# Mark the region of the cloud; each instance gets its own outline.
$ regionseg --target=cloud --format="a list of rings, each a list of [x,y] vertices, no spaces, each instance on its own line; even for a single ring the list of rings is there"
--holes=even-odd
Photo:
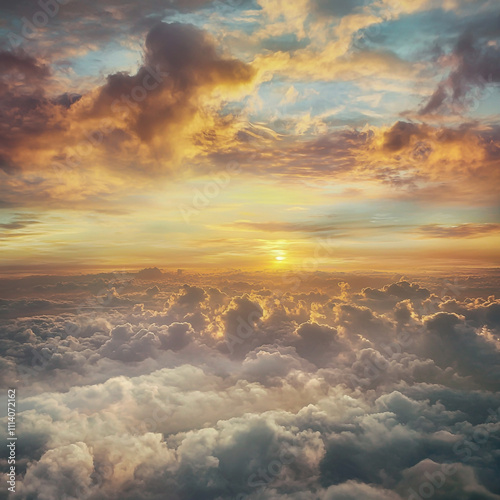
[[[336,17],[342,17],[351,14],[367,3],[365,0],[316,0],[313,3],[314,8],[321,14],[327,14],[332,15]]]
[[[120,73],[109,76],[107,84],[100,89],[91,110],[92,114],[110,114],[113,105],[122,95],[134,97],[133,93],[134,89],[143,93],[132,106],[133,110],[127,110],[126,106],[121,108],[131,112],[131,117],[127,119],[129,127],[126,131],[138,137],[141,142],[152,143],[155,139],[168,140],[172,148],[174,144],[169,138],[174,131],[174,127],[185,127],[194,120],[199,110],[198,100],[201,91],[209,91],[218,86],[235,86],[251,81],[253,74],[252,68],[237,60],[220,57],[213,42],[206,33],[193,26],[176,23],[160,23],[150,30],[146,39],[146,50],[144,64],[134,76]],[[147,92],[151,91],[151,98],[147,99]],[[116,110],[120,107],[117,103]]]
[[[427,495],[431,492],[434,499],[445,500],[452,497],[458,500],[465,500],[472,495],[489,500],[495,499],[499,496],[491,492],[484,488],[476,479],[473,468],[462,464],[440,464],[428,459],[426,459],[405,471],[402,483],[407,491],[416,498],[422,494]],[[423,476],[427,481],[422,481]]]
[[[422,127],[417,124],[400,121],[398,121],[386,132],[384,134],[384,138],[383,149],[393,152],[398,151],[408,146],[413,137],[420,138],[426,135],[422,129]]]
[[[332,357],[336,356],[347,347],[342,339],[339,338],[337,330],[326,325],[320,325],[316,323],[304,323],[295,331],[299,338],[294,343],[298,354],[302,357],[320,366],[324,366],[328,364]]]
[[[499,494],[494,481],[499,471],[494,459],[500,401],[497,391],[500,369],[497,299],[434,295],[443,286],[436,280],[423,284],[401,280],[375,288],[365,287],[359,275],[351,283],[362,291],[350,291],[346,285],[337,295],[273,290],[273,277],[259,274],[258,284],[268,279],[272,288],[251,287],[239,273],[209,278],[183,275],[189,284],[172,284],[173,274],[166,273],[156,281],[154,295],[146,293],[151,283],[137,279],[121,291],[118,302],[101,307],[86,300],[79,308],[82,290],[97,277],[64,277],[66,310],[40,316],[3,319],[1,351],[6,385],[17,381],[20,393],[18,431],[27,445],[18,469],[18,498],[78,498],[99,499],[164,498],[166,488],[171,497],[179,500],[196,499],[229,500],[235,497],[308,500],[343,498],[404,499],[432,478],[440,478],[446,464],[455,464],[455,470],[435,492],[437,498],[461,498],[469,490],[492,500]],[[61,277],[38,278],[38,302],[53,293]],[[32,287],[33,278],[21,278],[13,288]],[[330,279],[326,276],[315,283],[329,289]],[[117,287],[103,275],[109,289]],[[212,285],[220,279],[221,290]]]
[[[139,152],[141,165],[151,173],[165,167],[167,159],[173,161],[191,153],[194,137],[198,136],[201,143],[217,123],[221,131],[224,127],[223,120],[217,116],[217,103],[210,100],[211,93],[218,88],[223,88],[227,91],[251,82],[254,72],[250,66],[238,60],[221,57],[209,35],[193,26],[176,23],[159,23],[150,30],[146,38],[144,62],[136,74],[118,73],[107,76],[107,83],[91,95],[85,96],[73,106],[75,115],[84,119],[88,125],[82,132],[88,136],[89,140],[108,154],[127,154],[133,147]],[[66,155],[62,162],[71,163],[71,156]],[[162,168],[154,158],[162,158]],[[210,101],[212,112],[205,107]],[[111,131],[103,131],[103,127]]]
[[[468,31],[460,36],[456,43],[450,56],[442,59],[451,66],[451,71],[445,80],[440,83],[435,91],[420,111],[421,116],[438,112],[458,112],[462,109],[474,105],[480,96],[474,94],[475,90],[483,90],[488,86],[500,83],[500,72],[499,68],[500,52],[497,45],[488,43],[489,39]],[[497,30],[495,34],[497,38],[499,34]]]
[[[388,490],[361,483],[354,481],[348,481],[340,485],[329,487],[320,498],[323,500],[355,500],[361,497],[367,500],[400,500],[401,497],[395,493]]]
[[[482,335],[478,335],[465,324],[464,318],[453,313],[439,312],[427,318],[425,322],[427,333],[423,336],[419,348],[428,357],[432,351],[432,357],[438,366],[443,368],[453,366],[458,374],[471,377],[485,387],[495,387],[500,381],[500,365],[497,360],[498,348],[495,341]],[[490,366],[487,373],[481,368],[486,365]]]
[[[178,351],[187,345],[193,337],[194,333],[192,326],[188,323],[172,323],[159,337],[163,349],[170,349],[174,351]]]
[[[419,227],[420,232],[427,237],[440,238],[476,238],[493,233],[498,233],[500,230],[500,224],[491,223],[487,224],[475,224],[467,223],[454,226],[444,226],[433,224]]]
[[[34,232],[30,229],[40,223],[40,222],[36,216],[28,214],[19,213],[13,215],[12,219],[8,222],[0,223],[0,241],[5,239],[12,238],[22,237],[27,234],[34,234]]]
[[[40,500],[46,500],[63,495],[67,498],[75,498],[88,497],[91,492],[92,481],[90,476],[93,470],[93,458],[84,442],[79,442],[47,451],[36,465],[27,471],[23,487],[24,495],[37,495]]]
[[[214,159],[221,162],[237,161],[245,173],[255,175],[262,171],[263,165],[276,181],[285,179],[291,183],[302,183],[311,188],[329,187],[333,182],[363,185],[374,183],[383,191],[382,199],[423,202],[438,205],[458,204],[464,201],[475,206],[496,203],[496,194],[492,188],[498,174],[496,166],[499,156],[497,144],[500,134],[496,125],[480,125],[472,122],[453,127],[400,120],[387,126],[366,126],[362,128],[341,129],[297,140],[297,136],[282,137],[237,149],[214,155]],[[239,221],[238,224],[257,227],[262,230],[281,229],[300,230],[301,224],[249,221]],[[359,190],[358,196],[364,196],[369,188]],[[250,162],[248,155],[257,148],[257,152]],[[303,230],[309,229],[303,223]]]
[[[52,312],[73,306],[70,302],[58,300],[50,300],[33,298],[35,299],[20,299],[14,300],[4,299],[0,299],[0,315],[3,317],[17,317],[23,315],[31,315],[43,312]]]
[[[392,305],[394,305],[396,301],[410,299],[424,300],[430,296],[432,292],[416,283],[411,283],[407,281],[402,281],[385,286],[381,289],[375,289],[368,287],[362,290],[361,296],[372,301],[384,301],[382,300],[392,299]]]
[[[40,63],[33,57],[22,51],[13,52],[1,51],[0,54],[0,70],[4,75],[10,73],[18,73],[27,80],[31,82],[36,79],[40,80],[50,76],[50,71],[47,65]]]
[[[325,225],[307,223],[293,222],[261,222],[237,221],[231,225],[238,228],[268,232],[314,232],[331,231],[337,229],[334,225],[330,225],[324,224]]]
[[[72,206],[89,199],[97,199],[98,193],[129,188],[119,180],[123,175],[142,178],[142,182],[148,184],[150,176],[172,174],[182,158],[195,156],[234,136],[237,126],[231,117],[220,113],[222,105],[232,96],[236,99],[252,87],[256,71],[250,65],[221,53],[214,40],[208,33],[188,24],[159,22],[155,24],[146,35],[143,60],[136,73],[118,72],[108,75],[105,84],[76,93],[69,89],[55,88],[47,65],[22,52],[1,52],[0,58],[3,74],[0,99],[5,102],[6,111],[2,116],[3,125],[8,131],[0,141],[0,167],[7,175],[0,197],[20,203],[19,193],[24,192],[25,203],[66,204],[71,197]],[[25,77],[20,86],[11,84],[16,75]],[[81,186],[77,195],[73,196],[74,186]],[[102,188],[102,180],[109,187]]]

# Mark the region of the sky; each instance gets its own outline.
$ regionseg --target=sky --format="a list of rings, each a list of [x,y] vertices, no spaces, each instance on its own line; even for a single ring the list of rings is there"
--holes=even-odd
[[[500,2],[496,0],[0,0],[0,443],[0,500],[500,500],[500,272],[498,267],[500,151]]]
[[[31,1],[1,2],[0,95],[2,137],[0,141],[0,240],[2,273],[62,272],[159,268],[281,270],[305,267],[312,258],[319,269],[339,271],[370,270],[406,272],[409,267],[435,270],[498,266],[499,227],[499,85],[500,78],[499,5],[495,0],[376,0],[293,0],[87,1],[50,0],[39,4]],[[330,252],[319,252],[327,240]]]

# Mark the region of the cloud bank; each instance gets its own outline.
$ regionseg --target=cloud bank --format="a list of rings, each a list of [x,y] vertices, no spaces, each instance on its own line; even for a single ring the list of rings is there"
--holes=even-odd
[[[166,276],[150,274],[148,279],[135,275],[39,280],[37,298],[21,298],[24,281],[18,281],[18,295],[6,300],[1,343],[3,385],[17,381],[19,396],[20,475],[15,498],[24,499],[183,499],[406,499],[431,498],[448,499],[499,499],[498,468],[500,357],[500,301],[493,296],[478,298],[478,291],[453,282],[431,282],[426,286],[404,279],[376,287],[331,283],[327,275],[316,281],[316,290],[291,287],[269,276],[277,286],[263,289],[234,277],[211,277],[218,287],[204,285],[202,276],[181,287]]]

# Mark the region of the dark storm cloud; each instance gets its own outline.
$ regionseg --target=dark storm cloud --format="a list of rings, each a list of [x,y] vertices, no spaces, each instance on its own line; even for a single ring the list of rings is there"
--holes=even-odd
[[[21,74],[26,80],[43,79],[50,75],[50,69],[45,65],[40,63],[33,57],[22,51],[14,52],[0,51],[0,72],[4,74],[8,73],[17,72]]]
[[[447,78],[441,82],[429,100],[420,111],[422,115],[449,110],[449,106],[457,105],[461,107],[467,107],[475,103],[475,96],[471,94],[476,89],[483,90],[489,85],[499,84],[500,80],[500,50],[497,43],[490,44],[488,38],[480,37],[478,33],[468,31],[461,35],[453,49],[454,66]],[[497,41],[500,34],[498,28],[494,34]]]

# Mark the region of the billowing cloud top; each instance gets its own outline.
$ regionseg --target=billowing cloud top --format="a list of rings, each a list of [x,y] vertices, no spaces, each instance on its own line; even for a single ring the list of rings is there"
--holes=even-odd
[[[453,280],[423,277],[425,284],[383,276],[337,276],[312,273],[292,286],[284,277],[247,274],[216,276],[177,275],[150,271],[141,273],[28,278],[0,282],[7,298],[0,302],[2,386],[17,388],[17,484],[11,499],[76,499],[331,500],[440,498],[444,500],[499,499],[498,466],[500,359],[500,303],[486,287],[498,288],[498,277],[465,275]]]

